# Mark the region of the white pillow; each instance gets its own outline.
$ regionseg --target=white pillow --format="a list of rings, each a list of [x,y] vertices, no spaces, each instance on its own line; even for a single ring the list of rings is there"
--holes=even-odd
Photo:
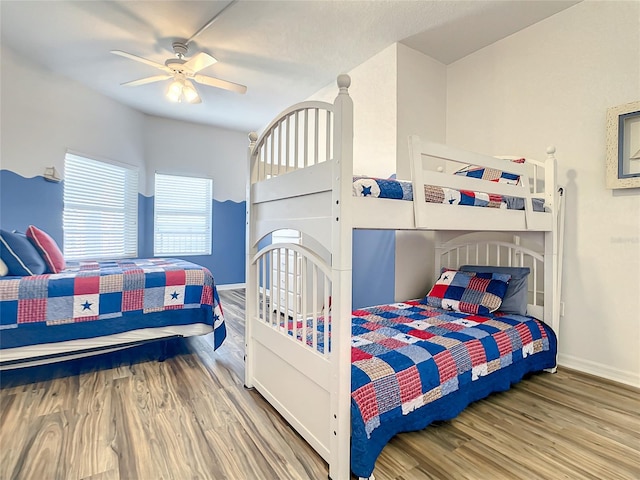
[[[6,276],[8,273],[8,268],[7,266],[1,258],[0,261],[0,277]]]

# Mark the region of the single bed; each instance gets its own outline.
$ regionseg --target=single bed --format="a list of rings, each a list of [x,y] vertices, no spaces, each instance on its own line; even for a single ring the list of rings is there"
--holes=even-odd
[[[215,349],[225,340],[226,330],[223,314],[213,277],[208,269],[184,260],[155,258],[151,259],[128,259],[97,262],[93,261],[71,262],[61,273],[0,278],[0,368],[7,369],[47,363],[125,348],[147,341],[178,336],[189,336],[213,333],[213,345]]]
[[[452,418],[470,402],[507,387],[527,373],[555,368],[557,351],[561,197],[556,186],[554,149],[549,149],[546,161],[519,163],[473,153],[411,137],[412,192],[424,192],[428,186],[522,199],[523,210],[484,208],[428,202],[425,196],[412,194],[410,201],[354,195],[353,152],[353,106],[348,94],[349,78],[344,75],[338,78],[339,93],[334,103],[304,102],[287,109],[269,125],[261,136],[250,135],[247,199],[246,387],[255,387],[329,464],[329,474],[334,480],[370,476],[380,451],[394,434]],[[448,310],[470,303],[467,297],[449,299],[436,310],[426,296],[422,299],[355,311],[352,307],[352,234],[354,229],[435,230],[434,278],[441,278],[441,268],[457,271],[461,266],[486,265],[528,268],[525,315],[489,311],[462,318]],[[517,185],[450,173],[470,164],[474,168],[501,170],[520,177]],[[273,233],[285,229],[301,232],[299,242],[275,241]],[[536,210],[533,199],[542,199],[543,207]],[[467,231],[490,232],[469,237]],[[420,374],[419,366],[432,372]]]

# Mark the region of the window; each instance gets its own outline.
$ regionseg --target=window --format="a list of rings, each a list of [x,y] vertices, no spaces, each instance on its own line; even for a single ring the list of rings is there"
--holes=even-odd
[[[212,195],[212,180],[210,179],[160,174],[155,174],[154,226],[154,255],[159,256],[184,255],[211,255]]]
[[[102,162],[69,153],[65,157],[64,204],[63,220],[64,238],[64,256],[69,259],[89,258],[93,259],[137,257],[138,173],[137,168]]]

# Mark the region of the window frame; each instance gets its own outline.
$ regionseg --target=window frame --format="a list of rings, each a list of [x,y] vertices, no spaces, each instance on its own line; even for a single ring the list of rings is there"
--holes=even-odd
[[[162,257],[175,256],[179,257],[192,256],[204,256],[211,255],[213,251],[213,179],[209,177],[158,172],[154,173],[153,252],[154,257]],[[167,245],[163,248],[159,238],[159,227],[161,223],[160,216],[166,216],[162,222],[166,222],[166,217],[183,217],[187,215],[192,217],[192,221],[198,217],[204,220],[204,227],[198,227],[203,231],[197,232],[189,231],[189,229],[165,232],[167,236],[176,235],[186,236],[195,235],[205,237],[198,243],[205,248],[199,250],[191,249],[169,248],[170,239],[165,240]],[[162,188],[163,183],[158,181],[158,176],[165,180],[182,181],[186,183],[190,181],[205,184],[200,186],[194,185],[185,187],[184,191],[189,192],[204,189],[203,196],[209,200],[201,203],[199,207],[189,210],[186,204],[181,205],[182,209],[174,210],[159,208],[159,184]],[[171,225],[174,229],[187,223],[183,221]],[[193,239],[188,241],[182,240],[183,244],[188,243],[194,243]],[[199,229],[192,222],[192,228]],[[194,205],[193,200],[188,205]],[[162,198],[162,202],[167,201]],[[177,240],[173,240],[175,245]]]
[[[133,165],[67,150],[64,159],[63,216],[63,250],[65,258],[72,260],[99,260],[129,258],[136,258],[138,254],[139,168]],[[105,198],[104,191],[96,186],[102,182],[106,189],[122,185],[122,191]],[[82,172],[88,179],[88,183],[80,186],[77,173],[74,169]],[[82,248],[82,236],[95,239],[86,241],[86,246]],[[116,248],[112,248],[114,237],[117,241]],[[73,166],[69,166],[69,161],[78,163]],[[83,192],[92,194],[84,197],[83,203]],[[113,206],[121,201],[121,206]],[[115,217],[122,215],[120,221]],[[105,236],[110,239],[105,241]],[[111,180],[105,183],[105,179]]]

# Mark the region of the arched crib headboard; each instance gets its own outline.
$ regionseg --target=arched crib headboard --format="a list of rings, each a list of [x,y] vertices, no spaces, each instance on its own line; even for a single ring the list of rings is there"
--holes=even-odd
[[[457,269],[464,265],[483,265],[517,267],[530,267],[530,273],[528,280],[528,299],[527,314],[549,323],[549,319],[544,319],[544,311],[545,297],[544,271],[545,267],[545,260],[543,248],[538,251],[521,245],[521,239],[518,235],[495,240],[495,231],[492,239],[477,233],[465,234],[444,242],[436,242],[435,257],[435,279],[439,276],[442,268]]]

